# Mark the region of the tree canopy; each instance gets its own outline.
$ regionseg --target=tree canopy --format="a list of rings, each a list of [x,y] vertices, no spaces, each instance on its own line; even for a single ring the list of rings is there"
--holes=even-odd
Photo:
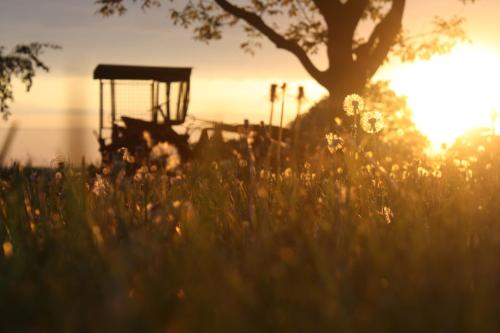
[[[23,83],[28,91],[31,89],[37,68],[48,72],[49,68],[40,58],[46,48],[55,49],[59,49],[59,46],[47,43],[31,43],[29,44],[22,44],[15,46],[11,53],[4,54],[5,47],[0,46],[0,111],[5,119],[10,115],[10,104],[14,99],[12,80],[15,77],[19,78]]]
[[[407,0],[249,0],[245,1],[215,0],[164,1],[158,0],[131,0],[146,9],[168,4],[171,19],[175,25],[192,29],[195,39],[206,42],[222,38],[224,29],[242,24],[247,38],[240,44],[245,51],[254,52],[261,44],[262,38],[266,38],[278,48],[285,50],[295,55],[310,76],[329,91],[331,97],[339,103],[344,96],[350,93],[362,93],[369,81],[391,54],[406,62],[421,58],[427,58],[436,53],[446,53],[458,42],[467,39],[463,26],[464,18],[456,16],[446,19],[434,16],[428,32],[413,35],[403,26],[403,16],[407,4]],[[105,16],[125,14],[127,8],[125,0],[96,0],[99,13]],[[328,60],[326,68],[319,68],[310,57],[322,51]],[[475,2],[475,0],[457,0],[463,3]],[[368,33],[360,26],[368,26]]]

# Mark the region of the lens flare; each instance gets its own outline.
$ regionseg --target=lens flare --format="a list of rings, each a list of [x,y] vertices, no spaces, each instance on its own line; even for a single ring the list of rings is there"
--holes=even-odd
[[[435,148],[445,144],[452,144],[458,137],[475,128],[492,128],[491,119],[492,110],[500,108],[500,101],[498,91],[498,82],[500,78],[500,55],[492,51],[469,45],[459,45],[449,54],[435,57],[428,61],[424,61],[402,65],[390,73],[392,81],[392,88],[399,94],[407,96],[409,105],[413,111],[414,120],[417,126],[431,141]]]

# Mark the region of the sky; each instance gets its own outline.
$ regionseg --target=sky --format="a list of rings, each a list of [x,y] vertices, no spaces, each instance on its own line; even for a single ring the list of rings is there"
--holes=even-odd
[[[226,30],[223,39],[208,45],[194,40],[190,31],[175,26],[169,21],[167,7],[144,12],[132,4],[128,13],[121,17],[103,18],[95,13],[97,9],[92,0],[0,0],[0,44],[8,49],[16,44],[37,41],[49,42],[61,45],[63,49],[59,51],[48,51],[43,58],[51,68],[50,73],[39,73],[31,91],[27,94],[19,83],[15,83],[15,101],[11,107],[13,115],[8,121],[0,123],[0,141],[5,135],[7,127],[16,121],[20,130],[9,155],[11,159],[26,159],[28,155],[35,163],[46,164],[53,155],[66,155],[68,148],[67,127],[85,128],[85,149],[91,159],[97,158],[97,146],[92,137],[92,131],[97,129],[98,87],[92,76],[93,69],[100,63],[193,67],[191,103],[189,113],[200,118],[240,123],[245,117],[253,121],[267,119],[269,83],[289,83],[286,120],[291,120],[296,111],[292,98],[298,86],[304,84],[309,105],[327,93],[312,80],[294,57],[286,52],[276,49],[266,40],[254,56],[243,53],[239,47],[243,36],[241,28]],[[409,0],[404,19],[405,26],[415,33],[427,31],[434,14],[448,17],[457,14],[467,17],[467,30],[475,45],[500,58],[500,27],[497,15],[500,11],[500,0],[480,0],[477,4],[465,7],[456,0]],[[391,62],[378,72],[377,78],[399,80],[400,93],[405,93],[405,84],[401,82],[401,75],[411,67]],[[320,66],[325,61],[319,57],[314,59]],[[40,141],[37,133],[46,133]]]

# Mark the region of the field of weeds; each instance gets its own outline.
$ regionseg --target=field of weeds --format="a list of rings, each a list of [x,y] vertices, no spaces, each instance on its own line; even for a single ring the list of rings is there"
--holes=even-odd
[[[397,333],[500,333],[500,111],[498,80],[500,76],[500,0],[407,1],[403,0],[43,0],[0,0],[0,137],[0,333],[205,333],[274,332]]]
[[[331,133],[311,157],[300,163],[285,159],[282,171],[253,159],[251,140],[243,140],[248,147],[223,159],[202,158],[180,165],[170,156],[164,161],[131,168],[131,157],[124,155],[121,163],[101,168],[59,165],[44,169],[15,165],[1,170],[0,209],[0,322],[1,332],[125,332],[129,331],[182,332],[498,332],[500,328],[500,218],[500,143],[496,135],[463,138],[443,156],[415,158],[408,152],[371,139],[358,146]]]

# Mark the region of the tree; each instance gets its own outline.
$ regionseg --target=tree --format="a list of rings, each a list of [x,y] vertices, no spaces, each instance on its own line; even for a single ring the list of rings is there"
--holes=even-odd
[[[413,60],[418,57],[427,58],[434,53],[444,53],[450,50],[457,41],[465,40],[466,36],[462,28],[464,20],[458,16],[447,20],[436,17],[433,22],[433,29],[426,33],[411,37],[403,28],[403,16],[407,0],[250,0],[246,1],[214,0],[190,0],[181,4],[180,1],[170,0],[170,16],[175,24],[187,28],[192,28],[196,39],[206,42],[222,38],[223,29],[242,22],[248,39],[241,44],[242,49],[252,52],[261,44],[259,38],[265,37],[277,47],[294,54],[311,77],[328,90],[334,105],[340,106],[343,98],[348,94],[355,93],[362,94],[367,84],[391,53],[406,61]],[[127,8],[123,0],[96,0],[101,14],[105,16],[125,14]],[[327,69],[319,69],[312,60],[311,56],[321,51],[325,52],[328,63]],[[143,9],[161,6],[162,0],[131,0],[141,4]],[[371,33],[363,37],[359,30],[360,23],[369,23],[372,27]],[[465,4],[476,0],[458,0]]]
[[[9,103],[14,100],[12,84],[12,79],[16,77],[20,78],[29,92],[38,68],[48,72],[49,68],[40,58],[45,49],[61,49],[56,45],[45,43],[32,43],[24,45],[18,45],[8,54],[4,54],[4,47],[0,45],[0,112],[6,120],[10,114]]]

